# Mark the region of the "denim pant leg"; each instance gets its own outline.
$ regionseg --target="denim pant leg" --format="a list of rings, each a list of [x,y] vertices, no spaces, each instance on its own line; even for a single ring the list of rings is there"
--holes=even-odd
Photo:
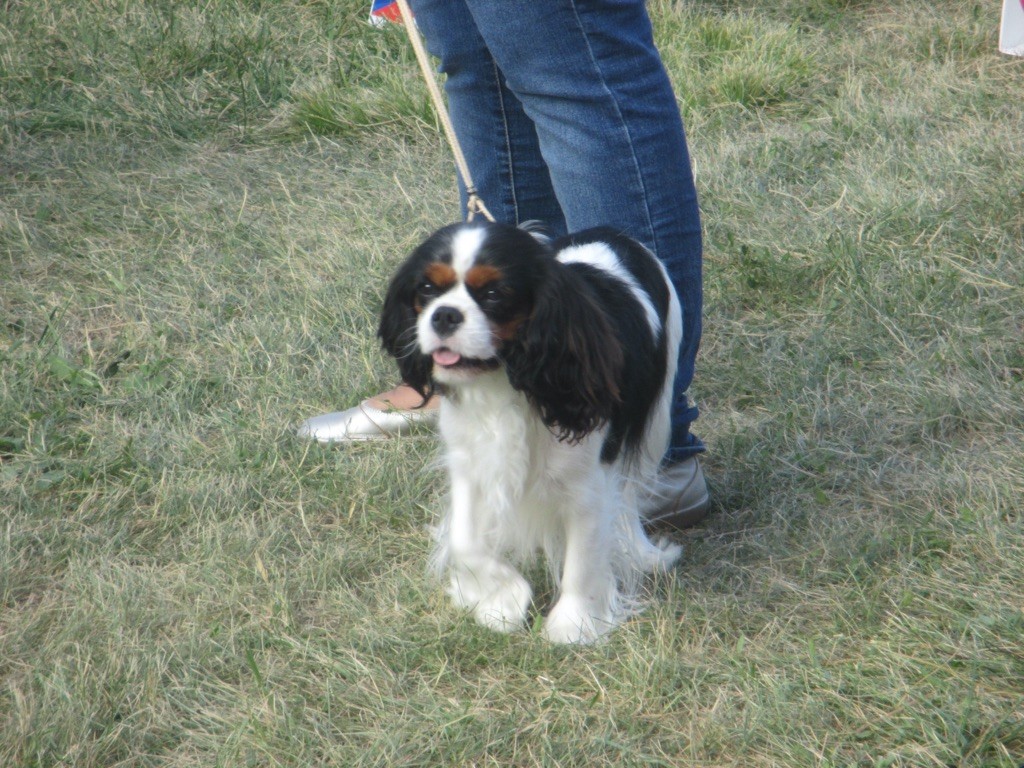
[[[673,434],[668,459],[679,460],[704,449],[688,430],[698,411],[686,399],[701,333],[702,247],[697,199],[682,123],[671,86],[653,42],[650,22],[642,0],[414,0],[414,9],[431,51],[441,59],[453,120],[482,197],[499,219],[541,218],[561,229],[546,200],[553,193],[569,232],[600,225],[619,227],[650,247],[664,263],[681,299],[684,318],[684,335],[674,387]]]
[[[418,26],[425,38],[429,53],[440,59],[452,122],[480,197],[498,221],[516,224],[532,220],[545,222],[556,234],[566,234],[564,217],[552,187],[548,168],[541,154],[534,125],[506,84],[506,80],[485,44],[470,15],[465,0],[410,0]],[[463,180],[458,178],[463,214],[466,210],[466,192]]]

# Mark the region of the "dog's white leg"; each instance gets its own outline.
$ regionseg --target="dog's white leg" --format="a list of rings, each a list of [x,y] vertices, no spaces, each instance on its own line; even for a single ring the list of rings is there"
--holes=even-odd
[[[493,543],[488,541],[487,511],[478,508],[479,500],[472,484],[456,474],[452,484],[452,504],[447,530],[448,565],[450,572],[449,594],[457,605],[472,610],[477,622],[494,630],[506,632],[516,631],[524,626],[532,595],[531,587],[522,575],[495,551]]]
[[[682,555],[682,547],[663,537],[653,542],[644,531],[638,507],[639,492],[636,479],[626,481],[623,490],[622,516],[620,522],[627,545],[625,549],[628,554],[628,567],[638,572],[651,573],[668,570]]]
[[[565,524],[565,547],[560,596],[545,621],[543,633],[548,640],[561,643],[589,643],[598,639],[617,624],[616,603],[618,592],[612,560],[614,528],[610,512],[617,494],[592,493],[589,498],[573,500],[572,507],[563,511]]]

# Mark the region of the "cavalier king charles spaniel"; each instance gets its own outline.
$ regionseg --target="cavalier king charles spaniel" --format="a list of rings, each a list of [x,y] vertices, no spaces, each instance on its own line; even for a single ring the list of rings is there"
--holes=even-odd
[[[679,301],[662,265],[645,246],[613,230],[593,229],[553,241],[528,227],[473,222],[450,225],[431,235],[400,267],[387,292],[378,333],[387,352],[396,358],[404,381],[424,396],[441,393],[439,427],[450,484],[450,505],[436,531],[435,566],[449,581],[449,594],[456,604],[471,611],[478,622],[499,631],[514,631],[526,625],[533,590],[519,568],[542,552],[558,594],[543,622],[542,634],[551,641],[569,643],[594,642],[638,608],[642,575],[671,566],[680,554],[679,546],[652,542],[645,533],[640,509],[669,442],[671,390],[682,329]]]

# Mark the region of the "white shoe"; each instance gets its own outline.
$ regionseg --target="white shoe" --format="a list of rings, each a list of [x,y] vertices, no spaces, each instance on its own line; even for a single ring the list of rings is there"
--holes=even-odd
[[[323,444],[342,442],[357,442],[389,439],[400,434],[406,434],[422,427],[428,427],[436,424],[438,411],[435,407],[412,410],[391,409],[386,411],[371,406],[367,400],[345,411],[328,413],[305,420],[297,430],[298,436],[316,440]]]

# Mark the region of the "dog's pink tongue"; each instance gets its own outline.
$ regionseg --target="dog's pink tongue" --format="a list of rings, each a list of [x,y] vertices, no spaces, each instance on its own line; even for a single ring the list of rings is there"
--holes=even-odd
[[[460,354],[448,349],[440,349],[433,352],[433,359],[436,364],[443,366],[449,366],[457,364],[461,358]]]

